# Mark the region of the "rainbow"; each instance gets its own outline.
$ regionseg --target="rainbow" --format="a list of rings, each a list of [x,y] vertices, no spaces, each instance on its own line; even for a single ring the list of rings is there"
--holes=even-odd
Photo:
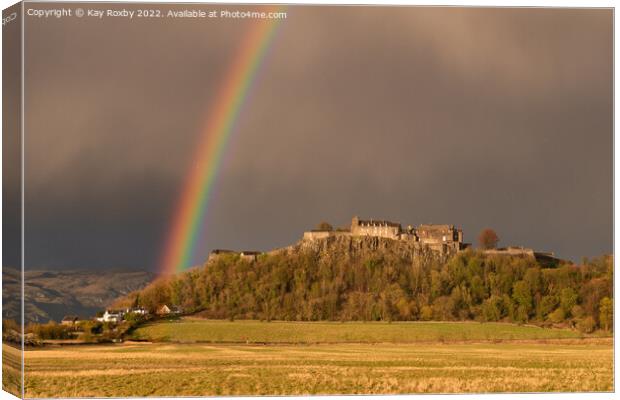
[[[191,266],[193,254],[200,239],[201,228],[226,146],[232,135],[241,110],[248,98],[252,87],[257,77],[257,73],[273,40],[280,19],[256,19],[252,24],[239,49],[218,92],[215,103],[208,113],[208,117],[199,138],[189,173],[186,178],[177,204],[174,210],[170,227],[159,267],[160,275],[171,275]],[[268,12],[279,12],[284,10],[281,6],[276,9],[264,10]]]

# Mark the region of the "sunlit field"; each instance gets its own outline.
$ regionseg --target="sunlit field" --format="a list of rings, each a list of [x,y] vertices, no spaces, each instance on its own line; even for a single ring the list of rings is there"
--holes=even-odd
[[[612,339],[590,339],[581,344],[516,344],[506,343],[462,344],[375,344],[278,345],[139,344],[72,346],[26,352],[26,397],[145,396],[245,395],[392,393],[519,392],[542,391],[612,391]]]
[[[594,391],[613,391],[613,338],[580,338],[572,331],[503,324],[455,323],[300,323],[243,321],[212,321],[185,319],[178,322],[160,322],[140,328],[134,334],[135,338],[156,340],[153,342],[129,342],[113,345],[80,345],[38,348],[26,351],[26,397],[91,397],[233,395],[367,394]]]
[[[13,346],[3,344],[2,361],[2,386],[4,390],[21,398],[21,351]]]

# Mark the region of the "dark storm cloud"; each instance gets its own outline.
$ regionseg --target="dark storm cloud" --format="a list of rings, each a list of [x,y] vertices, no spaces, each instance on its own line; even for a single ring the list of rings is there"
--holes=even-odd
[[[292,7],[278,33],[228,148],[210,208],[205,241],[198,259],[214,247],[267,249],[291,243],[306,229],[325,219],[344,226],[354,214],[411,223],[451,223],[462,226],[469,241],[486,225],[497,229],[504,244],[525,245],[575,259],[612,250],[612,14],[610,10],[333,7]],[[170,214],[208,108],[248,25],[248,21],[189,22],[148,22],[62,23],[27,20],[27,211],[31,265],[130,266],[152,267],[160,251]]]

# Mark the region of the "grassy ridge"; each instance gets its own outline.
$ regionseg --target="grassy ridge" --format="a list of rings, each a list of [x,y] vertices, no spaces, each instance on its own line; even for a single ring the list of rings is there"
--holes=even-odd
[[[258,345],[156,344],[74,346],[26,351],[26,397],[182,396],[215,395],[387,394],[408,393],[609,391],[613,389],[613,350],[611,339],[600,339],[577,344],[470,343],[466,344],[341,344],[298,346],[292,345],[262,346]]]
[[[413,343],[423,341],[506,340],[518,339],[529,340],[578,338],[579,334],[571,330],[559,329],[545,329],[533,326],[527,326],[502,323],[448,322],[402,322],[384,323],[380,322],[364,323],[348,322],[344,323],[334,322],[276,322],[207,320],[184,318],[176,322],[159,322],[146,325],[133,332],[133,339],[169,342],[251,343]]]

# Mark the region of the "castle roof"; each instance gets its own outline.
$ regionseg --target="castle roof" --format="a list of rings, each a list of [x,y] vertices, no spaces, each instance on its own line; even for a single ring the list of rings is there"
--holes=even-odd
[[[374,220],[370,219],[372,220],[359,220],[358,225],[361,226],[361,225],[368,226],[375,226],[379,227],[383,226],[396,227],[401,227],[400,223],[397,223],[385,220]]]
[[[434,231],[448,231],[454,229],[454,226],[445,224],[438,225],[436,224],[421,224],[423,225],[419,225],[417,229],[419,230]]]

